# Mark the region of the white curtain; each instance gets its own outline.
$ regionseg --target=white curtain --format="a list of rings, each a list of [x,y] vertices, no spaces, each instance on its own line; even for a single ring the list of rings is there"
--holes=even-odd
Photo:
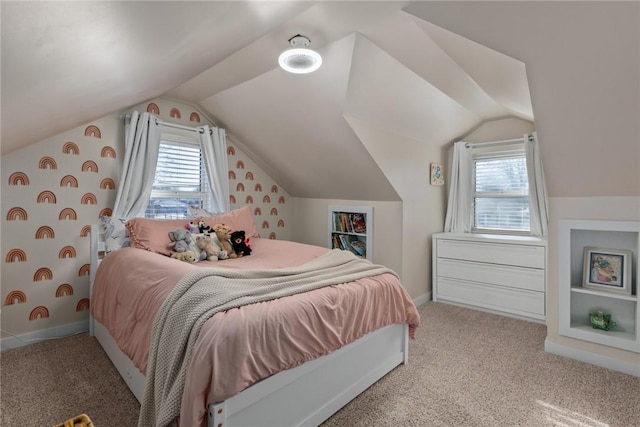
[[[453,147],[449,169],[450,171],[448,200],[444,231],[451,232],[467,233],[471,231],[472,226],[471,207],[473,179],[472,174],[473,170],[471,150],[466,147],[466,142],[456,142]]]
[[[548,236],[548,214],[546,188],[536,133],[532,135],[525,135],[525,148],[529,188],[530,224],[530,230],[532,235],[542,237]]]
[[[209,206],[203,206],[208,211],[214,213],[222,213],[230,210],[229,191],[228,162],[226,151],[227,151],[226,134],[225,130],[217,127],[210,127],[206,125],[198,128],[205,131],[199,133],[201,148],[204,156],[205,166],[212,193],[212,197],[209,200]]]
[[[451,173],[449,180],[449,192],[444,231],[450,232],[469,233],[472,228],[473,168],[472,149],[468,148],[466,142],[456,142],[453,147],[450,169]],[[548,234],[548,218],[546,189],[536,134],[531,135],[524,135],[524,141],[529,190],[530,230],[531,235],[545,238]]]
[[[141,114],[135,110],[125,125],[125,156],[113,213],[114,218],[130,218],[144,215],[150,196],[154,179],[161,135],[160,128],[155,117],[147,112]]]

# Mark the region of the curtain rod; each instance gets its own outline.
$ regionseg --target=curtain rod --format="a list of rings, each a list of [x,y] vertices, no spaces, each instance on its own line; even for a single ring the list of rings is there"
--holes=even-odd
[[[524,137],[516,139],[508,140],[497,141],[487,142],[482,142],[476,143],[466,142],[465,145],[466,148],[470,148],[478,146],[479,147],[486,147],[502,145],[511,144],[519,142],[524,142]],[[528,140],[530,141],[534,140],[532,135],[527,135]]]
[[[156,119],[156,123],[163,126],[175,128],[184,130],[197,132],[200,133],[204,133],[204,129],[200,128],[193,127],[166,122],[160,119]]]
[[[200,133],[204,133],[204,129],[201,128],[182,125],[166,122],[156,117],[156,124],[168,127],[171,127],[184,130],[197,132]],[[129,119],[131,115],[127,114],[120,114],[119,119]],[[210,129],[210,133],[212,133],[214,129]]]

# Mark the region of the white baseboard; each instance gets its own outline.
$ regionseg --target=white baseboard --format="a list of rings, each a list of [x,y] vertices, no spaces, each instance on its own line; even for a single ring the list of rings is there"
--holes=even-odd
[[[28,345],[47,340],[61,338],[80,333],[89,331],[89,321],[87,320],[77,322],[38,331],[26,333],[0,339],[0,351],[3,351]]]
[[[573,359],[627,374],[640,377],[640,364],[629,362],[621,361],[612,357],[578,349],[545,340],[545,352]]]
[[[432,299],[432,294],[433,293],[429,292],[428,293],[413,299],[414,304],[418,307],[425,304]]]

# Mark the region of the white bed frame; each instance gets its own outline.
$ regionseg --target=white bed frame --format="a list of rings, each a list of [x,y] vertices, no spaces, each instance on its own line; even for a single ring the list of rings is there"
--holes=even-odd
[[[288,426],[319,425],[350,401],[400,364],[406,364],[408,360],[408,326],[404,324],[394,324],[370,333],[350,344],[334,352],[296,367],[271,376],[247,388],[238,394],[222,402],[210,403],[208,407],[208,427]],[[120,350],[115,341],[103,325],[90,318],[90,332],[98,341],[136,398],[142,401],[145,385],[145,378],[128,357]],[[93,287],[95,272],[105,250],[101,227],[95,224],[91,229],[91,261],[90,280]]]

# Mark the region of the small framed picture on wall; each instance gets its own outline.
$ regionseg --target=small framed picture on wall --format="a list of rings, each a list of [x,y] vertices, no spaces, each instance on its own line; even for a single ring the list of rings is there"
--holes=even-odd
[[[437,163],[431,163],[430,168],[430,181],[431,185],[444,185],[444,173],[442,165]]]
[[[585,247],[584,254],[583,287],[590,289],[612,292],[617,292],[631,294],[631,268],[632,252],[627,250],[605,249],[591,247]]]

